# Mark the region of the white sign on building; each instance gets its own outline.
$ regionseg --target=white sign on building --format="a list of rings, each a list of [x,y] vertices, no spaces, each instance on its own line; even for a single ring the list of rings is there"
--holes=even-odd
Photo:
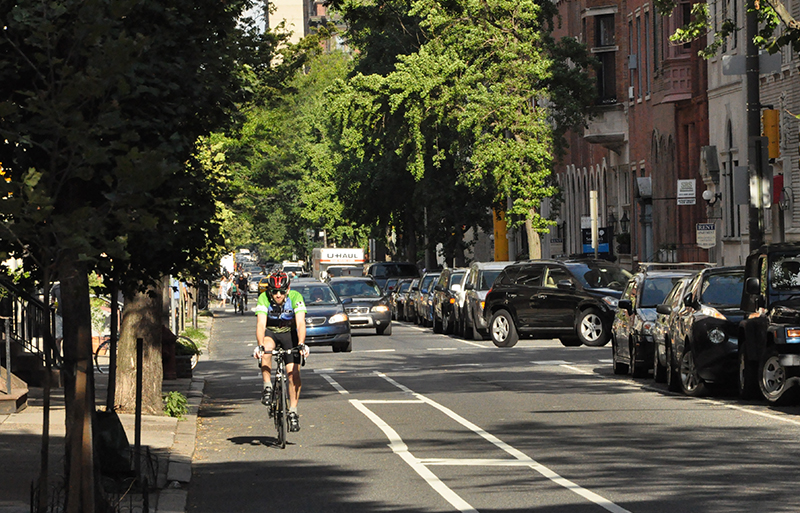
[[[699,247],[705,249],[709,249],[715,246],[717,242],[716,237],[716,225],[713,223],[696,223],[696,242]]]
[[[696,205],[696,183],[695,179],[679,179],[677,182],[677,205]]]

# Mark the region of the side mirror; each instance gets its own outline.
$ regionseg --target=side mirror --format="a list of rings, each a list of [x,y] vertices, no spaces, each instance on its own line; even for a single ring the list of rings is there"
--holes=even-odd
[[[571,290],[575,289],[575,285],[569,280],[560,280],[557,284],[557,288],[563,290]]]
[[[671,308],[669,305],[665,304],[658,304],[656,308],[657,313],[660,314],[667,315],[671,314]]]
[[[470,282],[467,282],[465,285],[465,290],[474,290],[474,284]]]
[[[692,293],[687,293],[683,298],[683,300],[684,304],[690,306],[694,308],[696,308],[697,302],[697,300],[696,302]]]
[[[437,285],[434,286],[434,290],[441,291],[443,290],[443,288],[442,286],[437,284]]]
[[[755,295],[760,293],[760,282],[759,278],[755,277],[751,277],[746,279],[745,284],[745,289],[747,294]]]
[[[342,304],[351,304],[353,301],[354,300],[350,297],[345,297],[347,298],[343,298],[341,301]]]
[[[633,309],[633,306],[631,300],[627,299],[621,299],[618,303],[618,309],[624,310],[629,313],[631,313]]]

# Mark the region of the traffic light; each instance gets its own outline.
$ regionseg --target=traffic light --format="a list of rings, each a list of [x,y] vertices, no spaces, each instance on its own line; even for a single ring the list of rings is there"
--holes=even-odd
[[[762,136],[767,137],[769,141],[768,146],[768,155],[769,159],[775,159],[780,157],[780,140],[779,117],[779,111],[774,109],[765,109],[762,114]]]

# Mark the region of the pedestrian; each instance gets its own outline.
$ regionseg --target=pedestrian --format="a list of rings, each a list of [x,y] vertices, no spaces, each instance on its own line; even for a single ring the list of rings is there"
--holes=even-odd
[[[220,303],[219,308],[225,308],[228,296],[228,292],[231,284],[231,281],[227,275],[228,274],[224,274],[220,280],[219,291],[219,295]]]

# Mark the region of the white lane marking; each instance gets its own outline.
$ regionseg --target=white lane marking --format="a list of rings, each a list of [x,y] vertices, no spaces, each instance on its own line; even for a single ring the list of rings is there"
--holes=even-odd
[[[418,399],[398,400],[379,400],[360,400],[359,402],[363,404],[423,404],[423,401]]]
[[[478,343],[465,340],[461,339],[458,339],[459,342],[481,348],[489,349],[491,347],[490,346],[483,344]]]
[[[563,360],[543,360],[541,361],[531,361],[530,363],[537,365],[567,365],[571,363]]]
[[[382,373],[376,371],[376,374],[406,393],[414,396],[443,413],[460,424],[514,457],[518,460],[527,463],[529,467],[548,479],[612,513],[631,513],[607,499],[561,476],[547,467],[539,463],[517,449],[512,447],[493,435],[444,406],[414,391]]]
[[[350,392],[345,389],[337,382],[331,377],[327,374],[321,374],[324,379],[335,389],[339,392],[339,393],[344,395],[349,394],[349,393]]]
[[[377,426],[381,429],[389,440],[389,447],[397,454],[433,489],[459,511],[473,513],[479,512],[448,487],[432,472],[423,464],[409,452],[408,448],[394,429],[393,429],[358,400],[351,399],[350,402]]]
[[[375,349],[371,350],[359,350],[354,352],[361,353],[365,353],[386,352],[394,352],[397,350],[395,349]]]
[[[253,376],[247,375],[249,376],[241,376],[240,379],[243,380],[257,380],[255,379],[261,380],[262,378],[262,376],[261,375],[257,375]]]
[[[590,370],[585,370],[577,367],[571,364],[567,364],[565,361],[565,364],[560,365],[561,367],[566,368],[578,373],[586,375],[595,375],[594,371]]]
[[[426,348],[426,350],[431,351],[454,351],[458,350],[458,348],[454,348],[443,347],[439,348]]]

